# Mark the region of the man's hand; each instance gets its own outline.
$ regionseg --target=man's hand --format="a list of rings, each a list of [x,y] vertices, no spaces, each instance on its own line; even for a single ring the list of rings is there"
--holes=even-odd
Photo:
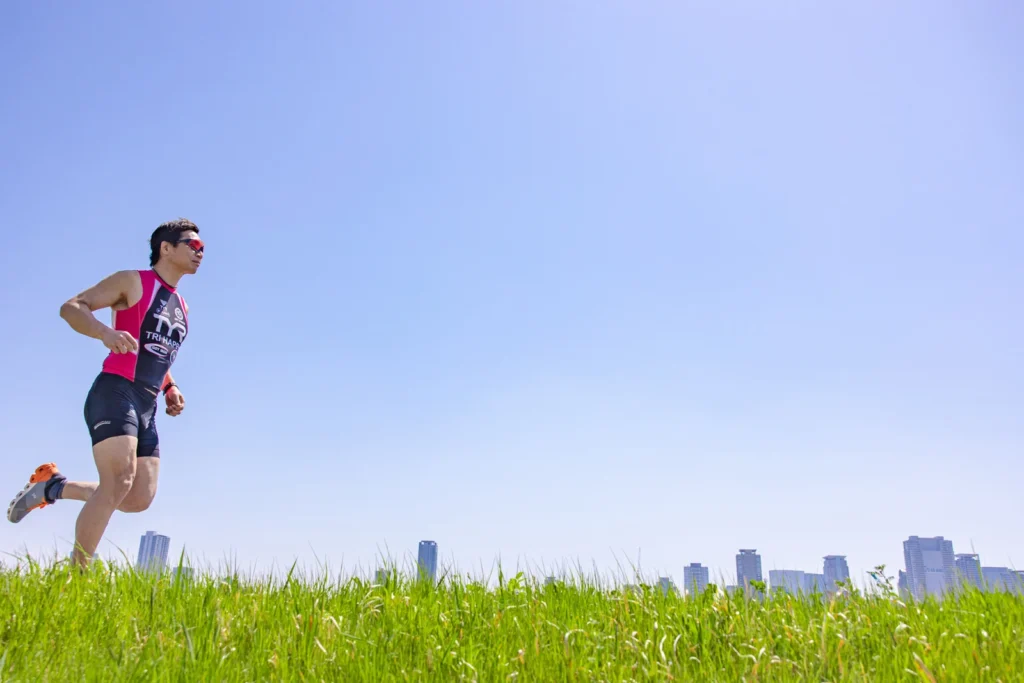
[[[183,396],[177,387],[171,387],[165,395],[166,413],[173,417],[181,414],[185,406],[185,401]]]
[[[102,341],[105,347],[116,354],[134,353],[138,353],[138,344],[132,335],[127,332],[108,329],[102,334]]]

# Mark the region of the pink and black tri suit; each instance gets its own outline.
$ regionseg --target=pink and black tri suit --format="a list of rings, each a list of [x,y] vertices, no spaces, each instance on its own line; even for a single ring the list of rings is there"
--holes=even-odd
[[[175,288],[162,281],[153,270],[138,271],[142,285],[142,296],[136,304],[127,309],[113,312],[113,329],[130,333],[138,341],[138,352],[121,354],[110,353],[103,364],[102,370],[90,389],[84,408],[84,416],[90,430],[93,445],[113,436],[130,435],[138,437],[138,457],[159,456],[159,441],[155,421],[157,400],[166,375],[174,361],[188,332],[188,307]]]

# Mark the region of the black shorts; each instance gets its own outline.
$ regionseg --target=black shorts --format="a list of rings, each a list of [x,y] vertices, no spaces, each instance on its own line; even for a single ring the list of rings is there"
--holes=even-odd
[[[159,457],[159,441],[155,420],[158,394],[153,394],[149,388],[131,382],[121,376],[103,372],[99,374],[88,393],[84,408],[84,417],[90,431],[93,446],[109,438],[126,435],[138,437],[137,457]]]

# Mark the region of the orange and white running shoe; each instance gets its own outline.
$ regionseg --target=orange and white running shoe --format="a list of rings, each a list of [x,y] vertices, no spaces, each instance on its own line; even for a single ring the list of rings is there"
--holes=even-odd
[[[19,522],[32,510],[39,509],[51,504],[56,501],[47,498],[46,493],[47,484],[54,478],[65,479],[64,475],[60,473],[55,463],[50,462],[39,466],[30,477],[29,482],[22,491],[17,494],[10,504],[7,511],[7,517],[10,522],[15,523]]]

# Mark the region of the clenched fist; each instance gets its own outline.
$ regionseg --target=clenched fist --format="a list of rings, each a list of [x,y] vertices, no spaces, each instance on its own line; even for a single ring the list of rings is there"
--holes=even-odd
[[[116,354],[133,353],[137,353],[138,349],[138,344],[131,334],[123,331],[110,330],[103,335],[102,342],[106,348]]]
[[[166,413],[171,416],[176,416],[181,414],[185,406],[185,401],[183,396],[177,387],[172,387],[165,393]]]

